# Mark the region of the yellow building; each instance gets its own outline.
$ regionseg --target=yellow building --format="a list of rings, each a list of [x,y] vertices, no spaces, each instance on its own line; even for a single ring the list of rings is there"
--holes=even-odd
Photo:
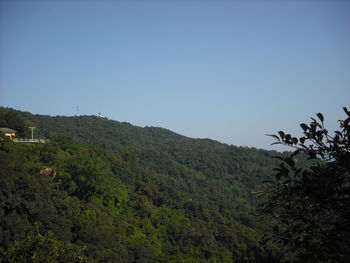
[[[17,131],[9,128],[3,127],[1,127],[0,130],[1,133],[7,137],[8,137],[12,140],[16,138],[16,135]]]

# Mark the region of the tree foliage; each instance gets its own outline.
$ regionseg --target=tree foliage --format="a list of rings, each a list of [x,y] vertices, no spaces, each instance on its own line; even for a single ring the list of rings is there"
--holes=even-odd
[[[17,242],[11,247],[3,251],[0,251],[2,262],[7,263],[27,262],[28,263],[64,263],[68,262],[73,263],[92,263],[94,259],[87,257],[84,253],[84,247],[79,247],[69,243],[58,240],[53,236],[52,232],[48,232],[45,236],[41,234],[37,228],[33,235],[27,236],[24,240]]]
[[[24,136],[26,128],[25,125],[25,123],[21,117],[14,111],[10,111],[0,111],[0,127],[4,127],[9,128],[16,130],[19,136]]]
[[[304,262],[348,262],[350,255],[350,133],[350,112],[344,107],[347,119],[339,121],[340,127],[332,136],[324,125],[324,118],[321,112],[317,114],[318,121],[313,118],[309,125],[302,123],[303,136],[299,138],[294,137],[281,131],[276,135],[270,135],[276,139],[276,143],[287,145],[295,149],[292,155],[284,158],[278,157],[281,161],[279,167],[274,169],[276,171],[275,180],[271,180],[268,192],[268,199],[263,209],[283,221],[285,228],[279,239],[297,249],[299,255]],[[298,156],[309,159],[309,167],[302,167],[297,161]]]
[[[29,237],[35,236],[35,223],[40,222],[42,239],[51,233],[53,239],[79,247],[85,246],[84,254],[96,262],[277,262],[285,258],[283,247],[270,243],[262,244],[264,233],[270,233],[272,226],[271,219],[257,217],[255,211],[256,199],[252,192],[261,189],[261,183],[269,174],[271,169],[277,162],[271,158],[276,152],[231,146],[210,140],[191,139],[160,128],[142,128],[92,116],[50,117],[15,111],[21,118],[33,123],[39,136],[51,139],[47,144],[20,144],[5,140],[0,142],[0,246],[7,251],[20,242],[28,243]]]

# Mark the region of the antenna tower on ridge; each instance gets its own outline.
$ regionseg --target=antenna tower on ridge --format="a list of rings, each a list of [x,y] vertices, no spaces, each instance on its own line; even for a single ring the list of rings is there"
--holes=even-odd
[[[76,108],[76,116],[80,116],[80,110],[78,105]]]

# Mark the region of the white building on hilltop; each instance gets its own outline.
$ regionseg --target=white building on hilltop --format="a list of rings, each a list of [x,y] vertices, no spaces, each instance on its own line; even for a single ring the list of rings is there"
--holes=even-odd
[[[103,112],[99,112],[98,115],[98,117],[103,118],[107,118],[104,114]]]

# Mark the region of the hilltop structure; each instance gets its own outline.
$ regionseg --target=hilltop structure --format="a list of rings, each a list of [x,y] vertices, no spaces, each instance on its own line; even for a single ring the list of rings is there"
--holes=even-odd
[[[10,140],[14,142],[25,143],[46,143],[46,140],[44,139],[34,139],[33,135],[32,133],[32,138],[29,139],[25,138],[17,138],[17,132],[16,130],[5,127],[0,127],[0,131],[4,136],[9,138]]]
[[[98,117],[103,118],[107,118],[103,112],[99,112],[98,115]]]
[[[16,130],[5,127],[1,127],[0,130],[2,134],[12,140],[14,140],[16,137],[17,132]]]

